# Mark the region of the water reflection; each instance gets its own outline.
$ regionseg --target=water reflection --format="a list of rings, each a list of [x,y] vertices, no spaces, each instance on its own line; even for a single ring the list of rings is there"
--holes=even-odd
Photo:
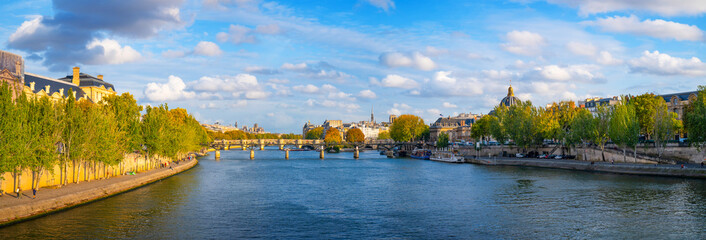
[[[532,168],[461,165],[404,159],[388,159],[373,152],[363,152],[359,160],[352,160],[352,153],[330,154],[322,161],[315,152],[290,152],[290,160],[283,160],[283,152],[273,151],[256,151],[256,160],[249,160],[249,151],[223,151],[221,160],[203,159],[197,167],[184,173],[127,193],[45,217],[0,229],[0,238],[42,239],[49,238],[93,239],[98,238],[142,239],[265,238],[269,239],[354,238],[372,239],[387,238],[422,239],[476,238],[665,238],[705,239],[706,233],[702,226],[706,219],[706,184],[700,180],[642,177]]]

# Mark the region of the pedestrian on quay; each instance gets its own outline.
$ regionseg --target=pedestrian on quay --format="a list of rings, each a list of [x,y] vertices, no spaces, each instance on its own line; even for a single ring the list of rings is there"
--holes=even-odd
[[[33,190],[33,199],[37,198],[36,197],[37,189],[35,188],[31,189]]]
[[[20,193],[21,189],[19,188],[16,189],[17,198],[19,199],[21,197]]]

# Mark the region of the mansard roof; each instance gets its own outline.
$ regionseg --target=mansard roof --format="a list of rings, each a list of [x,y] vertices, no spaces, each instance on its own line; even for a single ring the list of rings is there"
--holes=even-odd
[[[668,94],[660,95],[658,96],[661,97],[667,102],[670,102],[672,98],[672,97],[676,96],[680,101],[687,101],[692,94],[697,95],[698,93],[698,91],[692,91],[688,92],[685,92]]]
[[[111,89],[115,92],[115,89],[113,85],[98,78],[84,73],[79,73],[80,84],[78,85],[81,87],[86,87],[93,86],[98,87],[103,86],[107,89]],[[66,77],[62,78],[58,79],[66,82],[72,82],[73,78],[73,75],[67,75]]]
[[[76,94],[76,99],[82,98],[85,94],[83,90],[79,87],[73,83],[47,77],[30,73],[25,73],[25,85],[29,87],[31,82],[35,82],[35,88],[33,92],[36,93],[40,92],[41,90],[45,90],[47,85],[50,86],[50,92],[47,92],[48,96],[56,92],[59,92],[59,89],[64,89],[64,97],[68,97],[68,92],[71,88]]]

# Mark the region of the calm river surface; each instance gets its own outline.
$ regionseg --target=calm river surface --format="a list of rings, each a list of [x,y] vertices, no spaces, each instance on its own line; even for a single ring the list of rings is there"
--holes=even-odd
[[[0,239],[35,239],[58,238],[85,239],[121,238],[136,239],[230,239],[253,238],[278,239],[377,239],[381,238],[410,239],[439,239],[616,238],[620,239],[655,238],[706,239],[706,181],[668,178],[631,176],[533,168],[460,165],[408,159],[387,159],[373,151],[362,153],[360,160],[352,160],[352,153],[326,154],[326,160],[319,160],[317,152],[290,152],[291,160],[283,160],[284,153],[276,150],[256,151],[256,161],[248,160],[249,152],[236,150],[222,152],[222,160],[214,161],[212,155],[201,159],[200,164],[189,171],[133,191],[55,214],[0,229]]]

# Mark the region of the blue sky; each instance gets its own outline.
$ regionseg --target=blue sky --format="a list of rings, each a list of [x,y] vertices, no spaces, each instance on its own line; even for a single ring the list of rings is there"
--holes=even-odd
[[[358,121],[369,118],[371,106],[378,120],[386,120],[389,114],[417,114],[430,123],[441,114],[445,116],[466,112],[486,113],[506,95],[510,80],[518,97],[540,106],[555,101],[651,92],[662,94],[695,90],[699,84],[706,84],[705,42],[706,6],[701,0],[612,0],[423,1],[365,0],[335,1],[179,0],[109,0],[97,2],[88,0],[27,0],[0,2],[0,11],[7,14],[0,21],[1,49],[24,55],[28,72],[59,78],[70,73],[71,67],[80,66],[83,72],[94,75],[103,74],[119,93],[130,92],[143,104],[168,103],[170,107],[184,107],[202,122],[249,125],[256,123],[273,132],[299,132],[304,122],[320,123],[327,119]]]

